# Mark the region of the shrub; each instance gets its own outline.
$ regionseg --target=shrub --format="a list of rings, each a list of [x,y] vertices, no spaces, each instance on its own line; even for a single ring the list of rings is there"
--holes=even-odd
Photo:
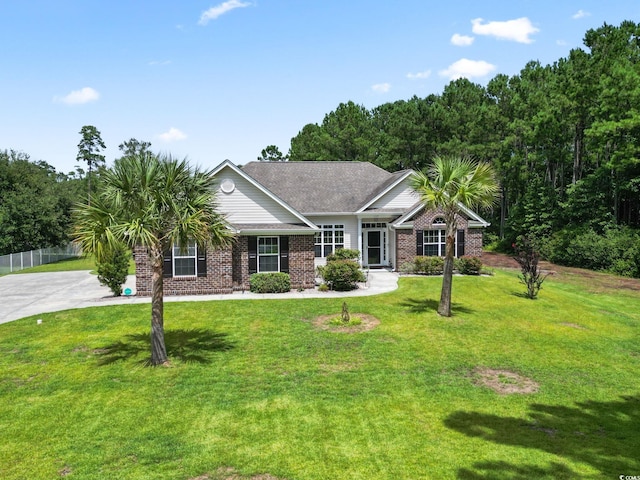
[[[417,273],[429,275],[439,275],[443,273],[444,264],[444,260],[442,257],[432,256],[418,256],[414,258],[415,268],[415,272]]]
[[[399,272],[405,274],[411,274],[416,272],[416,264],[413,262],[406,262],[399,266]]]
[[[98,279],[101,284],[107,286],[116,297],[122,295],[122,286],[126,282],[128,273],[129,261],[131,254],[129,250],[124,246],[120,245],[105,255],[101,262],[97,262],[97,267]]]
[[[598,234],[593,228],[567,229],[555,233],[541,244],[541,253],[545,259],[558,264],[597,270],[606,270],[624,276],[640,277],[640,236],[637,231],[627,227],[611,227]]]
[[[337,260],[356,260],[359,258],[360,254],[359,250],[355,249],[343,249],[345,248],[336,250],[334,253],[327,255],[326,259],[327,263]]]
[[[365,282],[365,277],[357,262],[350,260],[333,260],[322,267],[318,267],[318,271],[324,282],[330,285],[333,290],[342,291],[352,290],[357,288],[357,282]]]
[[[483,265],[481,260],[479,257],[471,256],[463,256],[458,258],[456,262],[458,271],[460,274],[467,275],[479,275],[482,269]]]
[[[250,278],[250,291],[256,293],[282,293],[289,292],[291,288],[290,278],[289,274],[280,272],[271,272],[267,273],[260,273],[252,274]]]
[[[537,296],[542,284],[548,275],[543,275],[538,267],[539,253],[536,244],[526,237],[519,237],[516,246],[516,254],[514,258],[521,267],[521,274],[519,277],[520,281],[527,287],[527,297],[534,300]]]

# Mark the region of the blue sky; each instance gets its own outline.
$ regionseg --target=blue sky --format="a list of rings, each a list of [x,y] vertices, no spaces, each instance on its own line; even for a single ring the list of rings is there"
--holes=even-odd
[[[108,165],[118,156],[118,144],[132,137],[152,142],[152,149],[184,157],[208,169],[228,158],[239,165],[256,159],[263,147],[274,143],[286,154],[292,137],[307,123],[320,123],[324,115],[350,100],[369,108],[392,101],[441,92],[450,79],[463,76],[483,85],[498,73],[517,74],[530,59],[550,64],[581,45],[586,30],[627,20],[640,22],[640,3],[636,0],[539,0],[430,2],[426,0],[188,0],[1,0],[0,5],[0,148],[22,151],[67,173],[75,168],[80,127],[93,124],[101,131]]]

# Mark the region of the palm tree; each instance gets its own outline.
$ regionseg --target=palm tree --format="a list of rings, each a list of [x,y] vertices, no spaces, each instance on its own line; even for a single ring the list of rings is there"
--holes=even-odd
[[[79,205],[74,212],[75,220],[74,238],[86,254],[93,254],[99,260],[120,242],[133,249],[136,245],[146,247],[152,271],[151,353],[153,366],[168,362],[164,338],[163,297],[163,253],[174,245],[182,245],[186,247],[189,241],[195,241],[198,246],[222,247],[230,243],[232,234],[223,216],[216,211],[214,181],[212,172],[191,168],[185,160],[179,161],[167,155],[157,156],[147,151],[115,160],[113,168],[106,171],[101,182],[101,188],[91,205]]]
[[[437,156],[426,172],[416,172],[412,179],[412,187],[418,194],[422,203],[428,208],[442,209],[446,226],[446,240],[443,279],[440,302],[438,308],[438,313],[443,316],[451,316],[451,300],[455,239],[457,228],[457,217],[462,211],[463,207],[475,210],[482,208],[489,208],[495,203],[499,189],[493,168],[488,163],[478,162],[467,157],[449,156]]]

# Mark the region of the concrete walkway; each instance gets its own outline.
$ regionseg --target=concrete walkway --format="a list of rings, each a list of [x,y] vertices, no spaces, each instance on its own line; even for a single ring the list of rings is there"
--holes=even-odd
[[[92,275],[87,271],[74,271],[68,272],[40,273],[7,275],[0,277],[0,324],[29,316],[69,309],[108,305],[150,303],[150,297],[135,297],[135,276],[130,276],[124,287],[131,289],[133,296],[113,297],[109,289],[98,282],[96,275]],[[359,289],[348,292],[320,292],[316,289],[277,294],[257,294],[249,292],[236,292],[232,294],[181,296],[164,296],[165,302],[223,300],[333,298],[375,295],[396,290],[398,283],[398,274],[384,270],[370,270],[366,284],[361,284]]]

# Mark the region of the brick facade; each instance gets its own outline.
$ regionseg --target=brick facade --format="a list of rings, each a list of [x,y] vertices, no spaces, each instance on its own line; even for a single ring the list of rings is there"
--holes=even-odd
[[[231,246],[223,249],[211,249],[207,251],[207,275],[200,277],[164,277],[164,295],[192,295],[230,293],[235,290],[249,290],[248,237],[242,236],[237,238]],[[314,249],[314,235],[290,235],[289,240],[289,271],[292,289],[313,288],[315,284]],[[136,290],[138,296],[151,296],[151,270],[146,249],[142,247],[136,247],[135,252],[136,274]]]
[[[163,282],[163,290],[165,295],[193,295],[208,294],[229,293],[233,292],[231,257],[232,259],[232,246],[221,249],[210,249],[206,251],[207,275],[200,277],[164,277]],[[146,249],[142,247],[135,247],[136,276],[136,295],[141,296],[151,296],[151,270]]]
[[[413,229],[400,229],[396,230],[396,246],[397,252],[396,263],[398,268],[405,263],[412,262],[416,255],[416,231],[433,229],[433,221],[439,216],[443,216],[442,210],[423,210],[419,215],[414,218],[413,225]],[[481,257],[482,253],[483,228],[468,228],[468,218],[461,216],[457,216],[457,228],[465,230],[465,255]]]

